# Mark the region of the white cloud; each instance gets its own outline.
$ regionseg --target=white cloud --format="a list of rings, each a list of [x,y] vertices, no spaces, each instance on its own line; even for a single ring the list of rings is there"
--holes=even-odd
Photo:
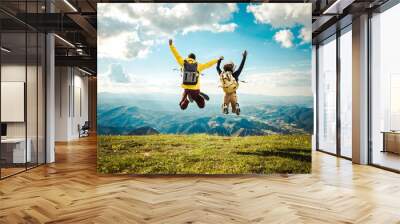
[[[182,33],[182,34],[186,34],[191,32],[202,31],[209,31],[215,33],[228,32],[232,32],[236,29],[237,25],[238,24],[232,23],[224,24],[220,24],[214,23],[216,24],[211,24],[208,26],[198,26],[194,25],[184,29]]]
[[[241,84],[238,93],[276,96],[312,96],[311,85],[311,72],[306,70],[301,71],[289,69],[287,70],[279,70],[267,72],[251,73],[241,78],[248,83]]]
[[[272,27],[277,28],[288,28],[292,27],[296,25],[301,25],[308,26],[311,22],[311,4],[297,3],[299,4],[291,3],[278,3],[280,4],[266,3],[268,4],[263,4],[249,5],[247,8],[247,12],[252,12],[257,22],[267,24],[271,24]]]
[[[107,75],[109,77],[110,81],[118,83],[123,83],[130,82],[130,80],[126,73],[125,72],[121,64],[111,64],[109,68],[109,72],[108,70]]]
[[[180,79],[170,79],[177,75],[173,73],[156,78],[158,79],[155,81],[154,77],[144,74],[133,74],[126,70],[123,65],[118,63],[116,64],[110,64],[105,72],[98,74],[98,92],[125,93],[136,93],[140,94],[144,93],[157,93],[180,94],[181,90],[180,85]]]
[[[274,39],[279,43],[280,43],[282,47],[287,48],[289,48],[293,46],[293,36],[292,32],[288,29],[278,31],[274,36]]]
[[[303,27],[300,31],[299,38],[303,39],[302,40],[302,45],[303,43],[307,43],[311,42],[312,38],[312,34],[311,29],[310,27]]]
[[[101,58],[107,57],[108,58],[112,58],[123,59],[135,57],[144,57],[149,51],[149,47],[153,45],[153,43],[143,42],[138,39],[137,33],[126,33],[124,32],[117,35],[112,36],[108,38],[98,38],[98,56]]]
[[[265,4],[252,4],[247,7],[247,12],[253,13],[255,18],[255,22],[263,24],[270,24],[273,28],[278,29],[283,29],[292,28],[296,26],[303,26],[298,37],[302,40],[302,43],[307,43],[311,41],[311,3],[281,3],[277,4],[271,3],[267,3]]]
[[[140,3],[98,3],[98,53],[99,57],[126,59],[141,57],[145,57],[151,50],[152,46],[157,44],[166,43],[167,39],[172,38],[176,35],[181,34],[198,31],[223,32],[233,32],[238,25],[226,22],[232,18],[232,14],[238,11],[237,5],[232,3],[216,4],[164,4],[160,3],[156,4]]]

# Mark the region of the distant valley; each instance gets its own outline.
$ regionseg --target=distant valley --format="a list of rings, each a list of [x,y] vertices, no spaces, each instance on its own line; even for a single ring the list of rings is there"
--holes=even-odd
[[[193,103],[188,111],[180,111],[177,102],[176,98],[171,97],[171,101],[165,98],[159,99],[149,97],[131,100],[123,100],[117,97],[109,97],[107,101],[100,102],[98,108],[98,133],[102,135],[145,135],[162,133],[163,134],[194,134],[203,133],[222,136],[251,136],[275,134],[307,134],[312,132],[313,126],[313,109],[305,103],[300,104],[290,103],[264,103],[260,102],[254,103],[254,106],[245,104],[242,107],[242,114],[238,116],[234,114],[225,115],[221,113],[219,102],[209,102],[205,109],[201,110]]]

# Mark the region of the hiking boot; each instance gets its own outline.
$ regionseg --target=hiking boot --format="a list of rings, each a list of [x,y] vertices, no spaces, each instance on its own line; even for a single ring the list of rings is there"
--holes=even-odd
[[[210,99],[208,95],[202,92],[201,92],[198,94],[206,100],[209,101],[209,99]]]
[[[179,105],[181,109],[181,110],[185,110],[188,106],[189,105],[189,101],[186,99],[185,99],[179,103]]]
[[[188,98],[191,104],[193,101],[194,101],[190,94],[188,94]]]
[[[238,115],[240,115],[240,108],[238,103],[236,103],[236,109],[235,113]]]
[[[221,111],[225,114],[228,114],[229,113],[228,106],[229,105],[223,104],[223,108],[222,106],[223,111]]]

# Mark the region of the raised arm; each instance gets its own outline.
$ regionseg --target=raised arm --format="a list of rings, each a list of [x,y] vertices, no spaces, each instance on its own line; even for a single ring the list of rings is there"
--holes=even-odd
[[[209,68],[214,65],[218,62],[218,59],[214,59],[208,62],[203,64],[199,64],[198,67],[199,72],[203,72],[202,71]]]
[[[184,62],[184,60],[179,53],[173,44],[172,40],[170,38],[169,43],[170,49],[179,65],[182,66],[183,66]]]
[[[218,59],[216,70],[217,69],[218,74],[219,76],[222,72],[221,68],[220,67],[221,61],[225,58],[221,57]]]
[[[238,69],[233,73],[235,74],[233,74],[236,79],[237,79],[242,71],[243,68],[247,57],[247,51],[244,51],[243,54],[242,60],[240,65]]]

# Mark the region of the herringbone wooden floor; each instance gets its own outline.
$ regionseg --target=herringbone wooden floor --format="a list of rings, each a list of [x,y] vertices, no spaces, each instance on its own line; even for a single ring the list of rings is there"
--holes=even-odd
[[[40,167],[10,178],[0,181],[0,223],[210,223],[380,223],[400,223],[400,175],[367,166],[353,165],[348,161],[317,152],[313,154],[313,175],[277,176],[203,177],[154,177],[100,176],[96,174],[96,151],[95,138],[91,137],[81,141],[57,145],[57,163]]]

